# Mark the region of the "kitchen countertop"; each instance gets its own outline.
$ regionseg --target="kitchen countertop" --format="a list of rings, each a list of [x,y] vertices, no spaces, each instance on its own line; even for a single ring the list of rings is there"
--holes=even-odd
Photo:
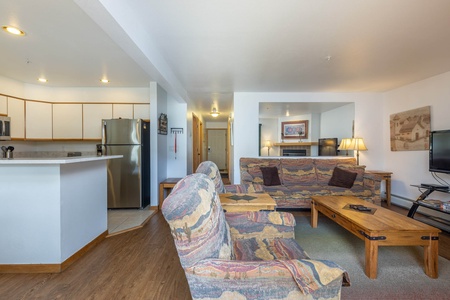
[[[85,162],[94,161],[122,158],[122,155],[108,155],[104,156],[84,156],[68,157],[40,158],[16,158],[10,159],[4,158],[0,158],[0,165],[19,165],[42,164],[69,164]]]

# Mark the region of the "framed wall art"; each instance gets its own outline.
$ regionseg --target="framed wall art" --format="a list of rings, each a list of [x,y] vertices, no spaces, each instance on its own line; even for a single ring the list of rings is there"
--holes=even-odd
[[[302,139],[307,139],[308,137],[308,120],[301,120],[297,121],[293,121],[283,122],[281,124],[282,135],[284,139],[295,139],[293,138]]]
[[[158,120],[158,134],[165,135],[167,135],[168,127],[168,119],[166,114],[161,113],[161,114]]]
[[[406,151],[429,150],[429,140],[431,117],[430,110],[430,106],[426,106],[424,107],[397,113],[390,115],[390,131],[391,151]]]

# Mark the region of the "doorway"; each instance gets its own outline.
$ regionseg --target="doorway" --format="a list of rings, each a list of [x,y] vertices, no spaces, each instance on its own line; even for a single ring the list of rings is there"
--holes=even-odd
[[[222,177],[228,177],[228,149],[227,129],[207,129],[207,160],[212,161],[217,165],[221,173]]]
[[[192,153],[193,157],[193,168],[192,172],[195,172],[199,164],[201,163],[202,159],[203,150],[202,143],[203,145],[202,136],[203,127],[202,123],[198,117],[194,114],[193,115],[193,151]]]

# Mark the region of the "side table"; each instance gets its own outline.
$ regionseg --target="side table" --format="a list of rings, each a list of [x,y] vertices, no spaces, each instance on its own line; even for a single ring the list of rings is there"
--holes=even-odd
[[[165,193],[166,191],[168,196],[169,195],[172,189],[182,178],[168,178],[161,182],[160,181],[159,190],[159,199],[158,208],[161,209],[161,206],[163,202],[166,197]]]
[[[386,183],[386,202],[388,207],[392,206],[391,205],[391,175],[394,173],[390,172],[377,170],[366,170],[365,172],[369,174],[374,174],[380,176]]]

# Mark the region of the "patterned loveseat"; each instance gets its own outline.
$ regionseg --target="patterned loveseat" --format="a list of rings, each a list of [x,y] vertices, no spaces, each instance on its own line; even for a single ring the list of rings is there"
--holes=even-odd
[[[180,261],[186,275],[193,299],[340,299],[342,281],[348,282],[347,273],[334,263],[326,260],[311,260],[294,239],[295,220],[291,213],[271,211],[234,213],[224,213],[213,181],[206,174],[196,173],[188,176],[179,181],[162,205],[162,212],[169,225],[178,253]]]
[[[252,186],[250,190],[267,192],[277,202],[277,208],[310,208],[311,196],[316,195],[342,195],[355,196],[379,205],[381,205],[380,190],[381,179],[375,175],[365,173],[365,166],[356,165],[356,158],[240,158],[240,167],[241,185],[248,186]],[[351,188],[347,188],[329,185],[335,167],[358,174]],[[278,171],[278,176],[281,184],[277,185],[264,185],[264,180],[261,167],[276,167]]]

